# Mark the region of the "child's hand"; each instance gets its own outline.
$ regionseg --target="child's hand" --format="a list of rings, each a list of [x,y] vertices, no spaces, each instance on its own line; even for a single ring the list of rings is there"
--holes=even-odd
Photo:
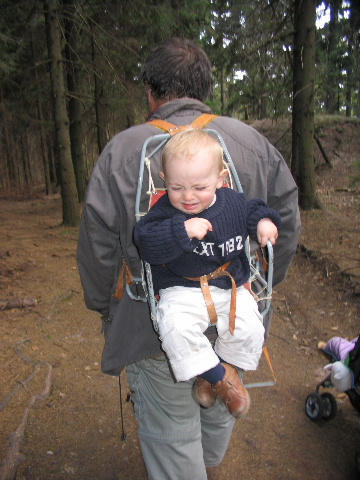
[[[258,222],[257,229],[257,235],[258,243],[264,248],[269,240],[273,246],[278,238],[278,232],[277,228],[273,222],[268,218],[263,218]]]
[[[185,228],[188,235],[190,239],[195,238],[202,240],[206,235],[208,231],[212,231],[212,224],[207,220],[203,218],[194,217],[184,222]]]

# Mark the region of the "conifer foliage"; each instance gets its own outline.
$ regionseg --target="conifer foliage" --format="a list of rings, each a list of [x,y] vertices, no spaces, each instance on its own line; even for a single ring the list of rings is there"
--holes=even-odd
[[[76,225],[88,178],[98,155],[112,136],[118,131],[145,120],[147,113],[146,95],[140,79],[141,63],[153,45],[171,36],[184,36],[199,42],[207,52],[214,66],[214,88],[209,103],[215,113],[234,116],[248,121],[264,118],[278,118],[292,113],[295,105],[293,101],[295,45],[295,7],[299,2],[288,0],[256,0],[239,2],[232,0],[125,0],[120,2],[88,0],[0,0],[0,194],[5,195],[30,195],[38,191],[48,194],[61,191],[64,223]],[[360,114],[360,9],[357,1],[332,0],[313,4],[317,11],[328,13],[326,22],[316,24],[314,54],[315,63],[312,104],[313,113],[335,113],[351,116]]]

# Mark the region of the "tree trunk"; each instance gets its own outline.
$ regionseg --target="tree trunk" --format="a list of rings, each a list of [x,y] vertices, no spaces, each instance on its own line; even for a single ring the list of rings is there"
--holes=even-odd
[[[50,173],[49,158],[47,155],[46,140],[46,136],[44,128],[44,121],[41,104],[39,94],[37,94],[37,98],[36,102],[37,108],[37,113],[40,124],[40,141],[41,155],[43,168],[45,187],[45,191],[46,195],[52,194],[52,186],[50,178]]]
[[[267,108],[267,103],[268,93],[264,93],[264,92],[266,88],[266,74],[263,66],[260,66],[259,69],[261,80],[259,95],[258,99],[259,105],[258,117],[261,121],[262,120],[266,118]]]
[[[360,81],[359,69],[360,57],[359,53],[360,41],[360,5],[358,0],[350,0],[349,19],[348,44],[348,54],[346,59],[347,63],[346,100],[346,116],[349,117],[353,114],[359,116],[360,111],[359,107]],[[356,91],[358,92],[356,98]]]
[[[332,0],[329,2],[330,12],[329,31],[327,53],[327,75],[326,88],[327,92],[326,97],[326,111],[331,114],[338,112],[339,108],[339,99],[338,101],[339,89],[338,80],[339,74],[337,62],[338,51],[337,47],[338,37],[338,19],[339,9],[341,6],[341,0]]]
[[[94,39],[94,34],[92,31],[91,42],[92,56],[92,60],[94,76],[94,101],[96,124],[97,137],[98,151],[99,155],[104,148],[107,142],[107,137],[106,133],[105,122],[103,118],[101,107],[101,99],[103,95],[101,87],[97,70],[96,49]]]
[[[52,135],[47,135],[46,139],[47,151],[49,170],[50,179],[50,183],[56,186],[60,185],[60,184],[57,165],[57,149],[56,145],[53,145],[54,136]]]
[[[360,5],[358,0],[351,0],[350,4],[351,6],[351,15],[350,20],[351,30],[353,38],[353,49],[352,53],[353,69],[353,86],[354,96],[353,111],[353,115],[360,116],[360,53],[360,37],[359,33],[360,29]]]
[[[314,121],[314,85],[315,63],[315,0],[303,0],[295,3],[295,24],[294,47],[293,92],[292,144],[292,160],[291,169],[296,182],[299,188],[299,199],[300,207],[304,209],[319,208],[319,203],[316,195],[315,172],[313,153]]]
[[[4,167],[1,182],[4,190],[10,190],[11,188],[13,176],[13,165],[12,161],[13,153],[11,150],[9,128],[10,123],[7,119],[8,115],[5,101],[3,97],[2,89],[0,89],[0,116],[3,122],[1,128],[3,140],[3,144],[5,152],[5,156]]]
[[[86,187],[86,171],[82,145],[83,138],[82,131],[82,106],[80,101],[81,83],[81,78],[76,55],[79,44],[79,32],[74,20],[75,13],[74,0],[63,0],[65,11],[65,29],[66,43],[65,52],[67,63],[67,80],[69,95],[69,102],[68,106],[69,112],[71,149],[76,181],[78,196],[80,203],[84,199]]]
[[[25,130],[25,131],[21,137],[21,142],[22,158],[24,177],[24,183],[26,192],[29,193],[31,192],[32,177],[31,173],[30,164],[29,152],[30,148],[30,144],[27,130]]]
[[[74,171],[72,164],[69,129],[69,123],[66,104],[63,67],[61,55],[60,28],[59,24],[58,7],[56,0],[46,0],[46,5],[48,8],[49,34],[50,40],[49,51],[49,55],[51,62],[51,77],[53,85],[53,89],[55,106],[55,118],[56,140],[59,153],[61,181],[61,188],[63,216],[63,224],[73,226],[78,225],[80,218],[80,209],[76,187]]]
[[[50,179],[49,164],[46,149],[46,138],[44,126],[44,121],[42,108],[41,101],[41,97],[39,89],[39,84],[38,71],[36,67],[35,42],[34,44],[33,33],[31,30],[31,45],[32,59],[34,67],[34,74],[36,81],[36,108],[38,120],[40,125],[39,132],[40,149],[40,153],[42,160],[43,172],[44,176],[45,192],[47,196],[52,192]]]
[[[60,187],[61,178],[60,169],[60,163],[58,147],[56,139],[56,128],[54,127],[51,133],[51,139],[47,138],[49,164],[50,182],[57,187]],[[44,9],[45,29],[46,39],[48,54],[48,59],[47,66],[50,79],[50,99],[49,99],[51,106],[52,121],[55,126],[55,95],[53,89],[52,71],[50,59],[50,47],[51,41],[50,30],[50,26],[48,10],[46,0],[43,0]]]

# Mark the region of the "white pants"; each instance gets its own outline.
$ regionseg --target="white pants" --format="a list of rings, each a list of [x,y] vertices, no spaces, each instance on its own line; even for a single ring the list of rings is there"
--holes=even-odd
[[[256,370],[261,355],[264,338],[264,329],[261,316],[258,310],[255,300],[245,287],[237,288],[235,329],[234,336],[229,332],[229,318],[231,290],[224,290],[210,285],[210,291],[218,317],[217,324],[218,337],[213,350],[208,338],[202,333],[209,327],[209,316],[201,288],[193,288],[177,286],[161,290],[157,313],[160,337],[162,346],[168,357],[175,377],[177,381],[185,381],[214,367],[219,361],[218,356],[228,363],[232,364],[244,370]]]

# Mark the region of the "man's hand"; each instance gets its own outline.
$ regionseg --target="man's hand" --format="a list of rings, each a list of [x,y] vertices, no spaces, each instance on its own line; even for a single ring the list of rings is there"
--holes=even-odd
[[[257,229],[257,235],[258,243],[262,246],[260,247],[265,247],[269,240],[273,246],[278,238],[278,230],[274,223],[268,218],[263,218],[258,222]]]
[[[194,217],[184,222],[185,228],[188,235],[190,239],[195,238],[201,240],[207,235],[208,231],[212,231],[212,224],[207,220],[203,218]]]

